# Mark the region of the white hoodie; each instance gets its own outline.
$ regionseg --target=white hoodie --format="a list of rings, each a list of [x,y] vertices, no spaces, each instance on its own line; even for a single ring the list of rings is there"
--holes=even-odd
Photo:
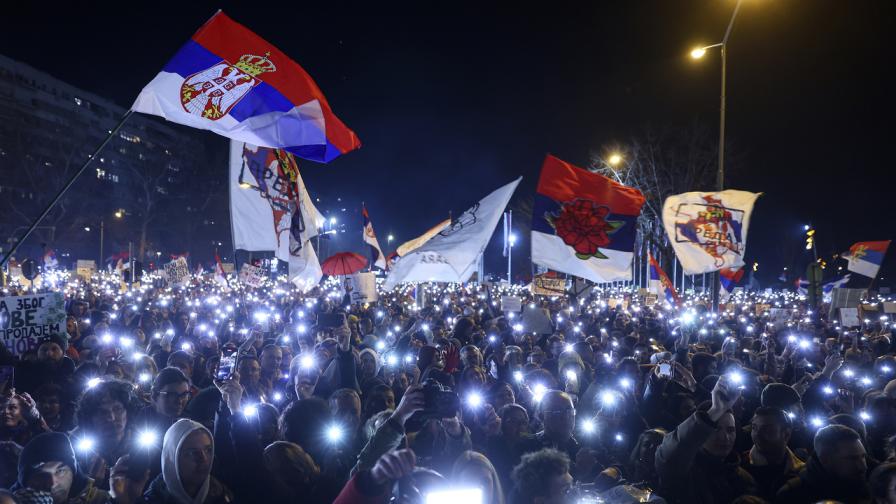
[[[189,497],[182,484],[177,463],[180,450],[185,439],[194,431],[201,430],[207,433],[210,439],[214,440],[213,435],[202,425],[189,419],[180,419],[171,426],[165,434],[162,451],[162,476],[169,492],[180,504],[202,504],[207,496],[210,484],[210,475],[206,477],[205,481],[195,497]]]

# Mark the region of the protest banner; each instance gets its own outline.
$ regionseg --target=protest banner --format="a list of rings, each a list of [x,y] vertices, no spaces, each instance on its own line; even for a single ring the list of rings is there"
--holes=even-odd
[[[77,260],[76,267],[76,275],[86,281],[90,281],[93,275],[96,270],[96,262],[92,260]]]
[[[264,269],[244,262],[240,270],[239,277],[240,282],[251,287],[260,287],[264,282],[266,277]]]
[[[374,272],[361,272],[353,274],[350,278],[350,283],[351,291],[350,296],[352,304],[356,304],[372,303],[378,300],[376,289],[376,277]]]
[[[62,294],[58,292],[53,292],[17,297],[0,297],[0,334],[2,334],[3,342],[12,354],[21,355],[38,347],[40,339],[46,336],[64,333],[66,316]]]
[[[841,326],[846,327],[861,327],[861,321],[859,317],[858,308],[839,308]]]
[[[524,310],[522,316],[522,323],[526,332],[543,335],[553,333],[553,329],[550,318],[550,314],[546,308],[531,306],[527,306]]]
[[[180,257],[175,260],[165,264],[164,268],[169,285],[174,286],[180,286],[185,284],[188,280],[190,276],[189,267],[185,258],[184,257]]]
[[[884,302],[883,305],[883,312],[889,314],[896,313],[896,302]]]
[[[656,304],[658,300],[658,296],[655,294],[648,294],[644,296],[644,301],[646,306],[650,307],[655,305]]]
[[[501,296],[501,307],[502,311],[507,312],[520,312],[522,309],[522,302],[520,297],[516,296]]]
[[[565,295],[566,287],[566,280],[561,278],[553,278],[542,275],[538,275],[533,278],[532,287],[532,295],[551,296],[560,296]]]
[[[759,317],[770,310],[772,305],[768,304],[757,304],[755,305],[754,306],[754,310],[755,316]]]
[[[229,274],[231,274],[235,272],[235,267],[234,263],[233,263],[226,262],[221,264],[222,269],[224,273]]]

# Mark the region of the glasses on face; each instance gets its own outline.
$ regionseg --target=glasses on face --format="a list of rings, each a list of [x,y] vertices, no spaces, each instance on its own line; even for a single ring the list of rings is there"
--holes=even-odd
[[[167,391],[163,391],[158,393],[166,398],[166,399],[180,401],[187,400],[191,395],[189,391],[187,391],[180,393]]]

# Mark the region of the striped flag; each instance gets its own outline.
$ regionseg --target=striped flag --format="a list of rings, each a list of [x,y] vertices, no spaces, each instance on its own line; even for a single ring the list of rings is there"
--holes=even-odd
[[[384,270],[387,269],[387,264],[383,253],[379,245],[368,213],[365,206],[362,203],[363,231],[363,241],[371,247],[373,258],[372,264]]]

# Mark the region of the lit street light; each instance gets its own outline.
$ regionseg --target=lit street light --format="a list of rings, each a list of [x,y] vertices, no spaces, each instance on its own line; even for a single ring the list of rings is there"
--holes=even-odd
[[[726,91],[726,73],[727,45],[733,26],[743,0],[737,0],[730,20],[724,35],[720,43],[693,49],[690,54],[693,59],[701,59],[705,54],[707,49],[720,47],[721,64],[720,120],[718,154],[718,166],[716,188],[720,191],[724,190],[724,153],[725,131]],[[718,311],[721,285],[721,278],[718,271],[713,273],[712,307],[713,311]]]
[[[617,153],[613,153],[608,159],[608,164],[611,166],[615,167],[619,165],[622,161],[623,159],[621,155]]]

